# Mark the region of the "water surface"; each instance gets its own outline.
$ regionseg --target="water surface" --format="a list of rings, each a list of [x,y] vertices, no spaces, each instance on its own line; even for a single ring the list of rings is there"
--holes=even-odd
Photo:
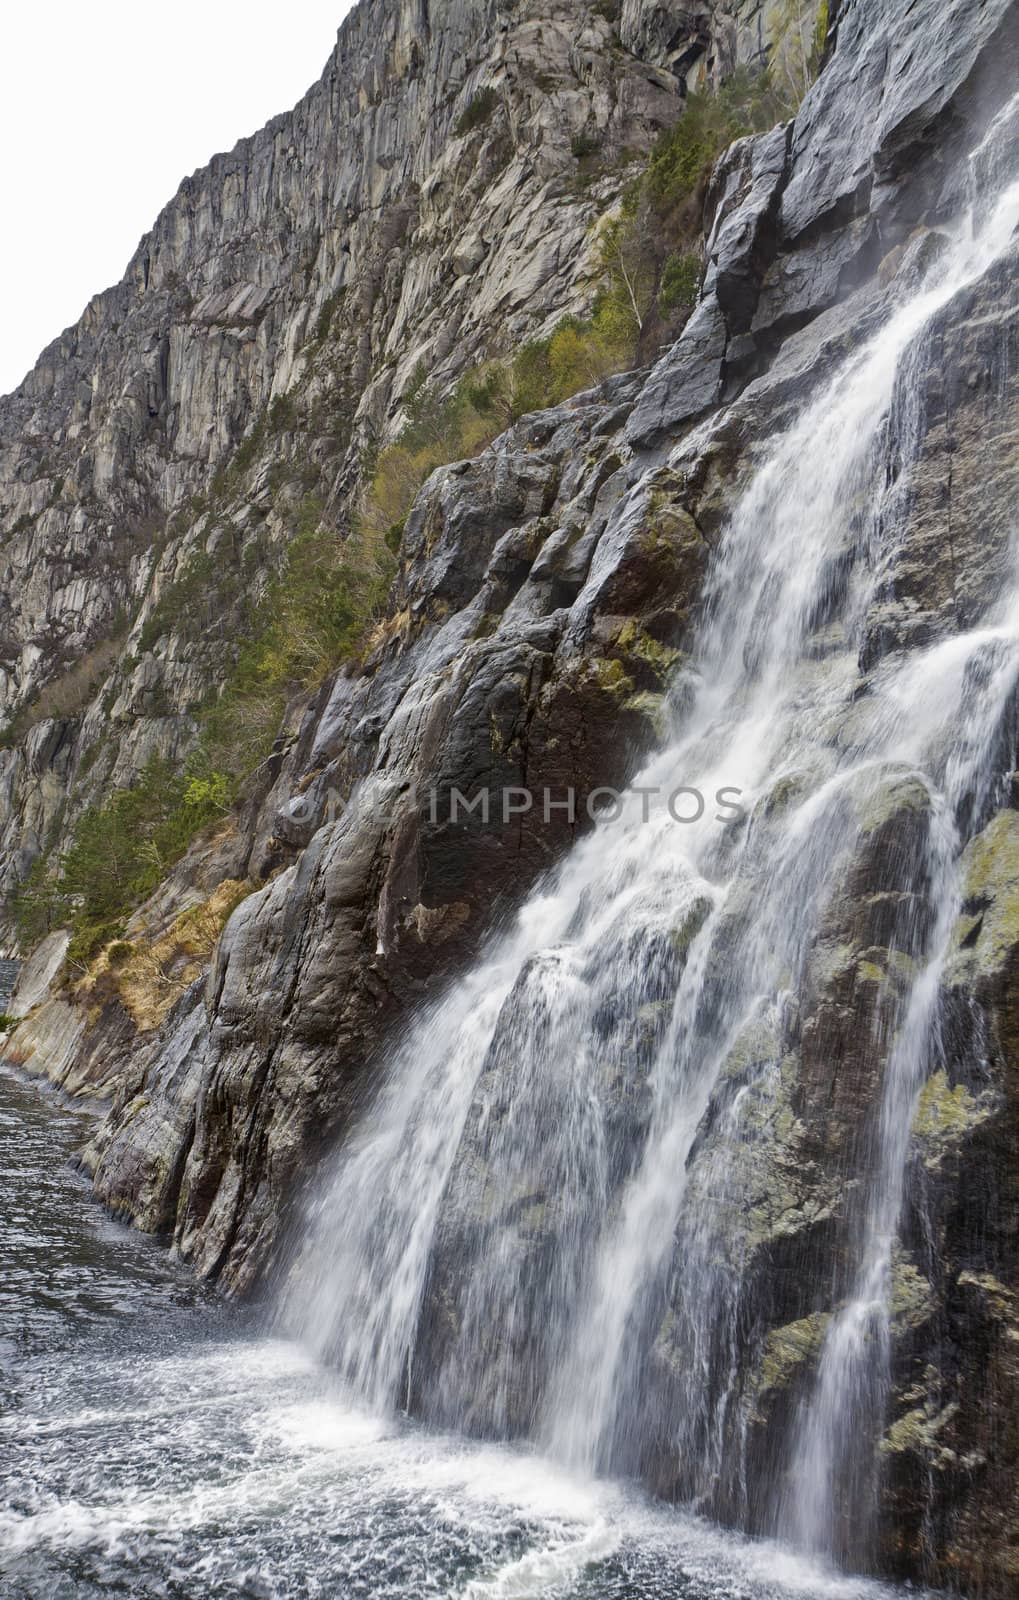
[[[296,1344],[270,1336],[248,1315],[220,1307],[154,1242],[111,1221],[89,1201],[87,1185],[68,1162],[84,1131],[82,1116],[0,1069],[0,1596],[4,1600],[84,1600],[107,1595],[203,1600],[250,1595],[261,1600],[526,1597],[547,1600],[777,1600],[796,1595],[836,1600],[891,1596],[897,1591],[822,1573],[776,1547],[740,1541],[648,1501],[628,1487],[574,1475],[529,1453],[431,1435],[404,1421],[379,1419],[352,1405],[339,1382]]]

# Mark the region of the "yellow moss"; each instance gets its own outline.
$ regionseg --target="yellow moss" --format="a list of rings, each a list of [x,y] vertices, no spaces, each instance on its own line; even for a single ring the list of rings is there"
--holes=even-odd
[[[979,1289],[996,1315],[1004,1319],[1015,1318],[1018,1309],[1016,1294],[1007,1286],[990,1274],[964,1271],[959,1274],[958,1284]],[[1006,1330],[1006,1336],[1012,1338],[1019,1336],[1019,1331],[1010,1328]]]
[[[890,948],[886,953],[887,968],[890,976],[894,976],[903,987],[911,985],[916,977],[916,964],[915,960],[903,952]]]
[[[913,1135],[927,1147],[924,1158],[928,1168],[936,1168],[947,1153],[961,1142],[967,1133],[985,1121],[992,1113],[993,1106],[989,1096],[974,1097],[962,1084],[950,1088],[945,1070],[940,1068],[925,1084],[919,1098],[913,1122]]]
[[[939,1435],[959,1409],[957,1403],[952,1403],[935,1413],[930,1407],[918,1407],[907,1412],[893,1423],[879,1446],[883,1453],[911,1452],[923,1454],[934,1467],[949,1465],[956,1460],[955,1453],[939,1443]]]
[[[796,1322],[771,1330],[766,1339],[754,1387],[755,1395],[759,1397],[786,1388],[803,1367],[817,1358],[822,1347],[830,1318],[827,1313],[817,1312]]]
[[[918,1328],[929,1319],[932,1309],[932,1290],[928,1281],[911,1262],[897,1254],[892,1267],[891,1302],[891,1313],[893,1326],[898,1333]]]
[[[665,695],[644,691],[623,700],[622,709],[643,716],[653,728],[656,738],[663,741],[668,732],[667,699]]]
[[[652,506],[653,519],[647,523],[641,532],[639,542],[641,551],[648,556],[660,555],[664,553],[676,555],[680,549],[700,545],[703,541],[696,524],[690,514],[675,506],[659,502]]]
[[[680,658],[681,652],[666,646],[654,639],[641,628],[634,619],[629,619],[616,638],[616,647],[627,654],[636,657],[664,673],[671,669]]]
[[[589,664],[590,671],[600,689],[616,698],[623,699],[633,694],[635,686],[622,665],[618,660],[608,660],[601,658],[594,658]]]
[[[980,974],[989,975],[999,972],[1019,942],[1019,813],[1006,811],[998,814],[966,850],[963,860],[965,913],[955,929],[955,944],[965,965],[974,964]],[[964,941],[973,939],[975,934],[974,948],[963,948]]]
[[[857,976],[860,981],[873,983],[880,986],[885,983],[887,976],[886,972],[874,962],[864,960],[857,963]]]

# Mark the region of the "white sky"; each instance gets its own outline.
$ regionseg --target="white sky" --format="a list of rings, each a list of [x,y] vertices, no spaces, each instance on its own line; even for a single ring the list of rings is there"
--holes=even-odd
[[[92,295],[119,280],[139,240],[186,175],[293,105],[322,73],[349,0],[173,0],[169,5],[133,0],[8,0],[0,28],[0,150],[2,154],[4,231],[0,255],[0,395],[16,387],[44,347],[79,316]]]

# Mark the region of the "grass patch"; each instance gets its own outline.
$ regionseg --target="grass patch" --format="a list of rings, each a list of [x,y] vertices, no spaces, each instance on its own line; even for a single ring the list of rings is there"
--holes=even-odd
[[[386,596],[395,571],[395,559],[383,536],[368,526],[358,525],[347,538],[323,524],[323,502],[309,493],[297,508],[294,534],[286,549],[283,567],[252,609],[252,625],[221,693],[201,712],[199,744],[189,761],[190,772],[208,778],[227,773],[234,791],[270,752],[290,696],[298,689],[315,687],[332,670],[357,656]]]
[[[142,1033],[155,1030],[196,977],[202,973],[233,910],[252,891],[251,883],[226,879],[206,901],[179,914],[167,932],[153,942],[132,944],[116,939],[97,955],[74,992],[80,1001],[97,1005],[116,996]]]

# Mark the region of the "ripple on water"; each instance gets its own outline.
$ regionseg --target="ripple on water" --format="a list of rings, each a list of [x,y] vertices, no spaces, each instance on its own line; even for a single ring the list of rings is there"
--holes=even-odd
[[[157,1600],[422,1600],[429,1596],[492,1600],[855,1600],[895,1593],[862,1582],[826,1576],[773,1548],[741,1541],[653,1506],[618,1485],[588,1481],[523,1451],[469,1443],[367,1415],[298,1346],[266,1336],[245,1317],[216,1307],[155,1243],[112,1223],[88,1203],[86,1189],[67,1163],[81,1135],[80,1119],[9,1075],[0,1074],[0,1435],[0,1600],[86,1600],[114,1594]]]

